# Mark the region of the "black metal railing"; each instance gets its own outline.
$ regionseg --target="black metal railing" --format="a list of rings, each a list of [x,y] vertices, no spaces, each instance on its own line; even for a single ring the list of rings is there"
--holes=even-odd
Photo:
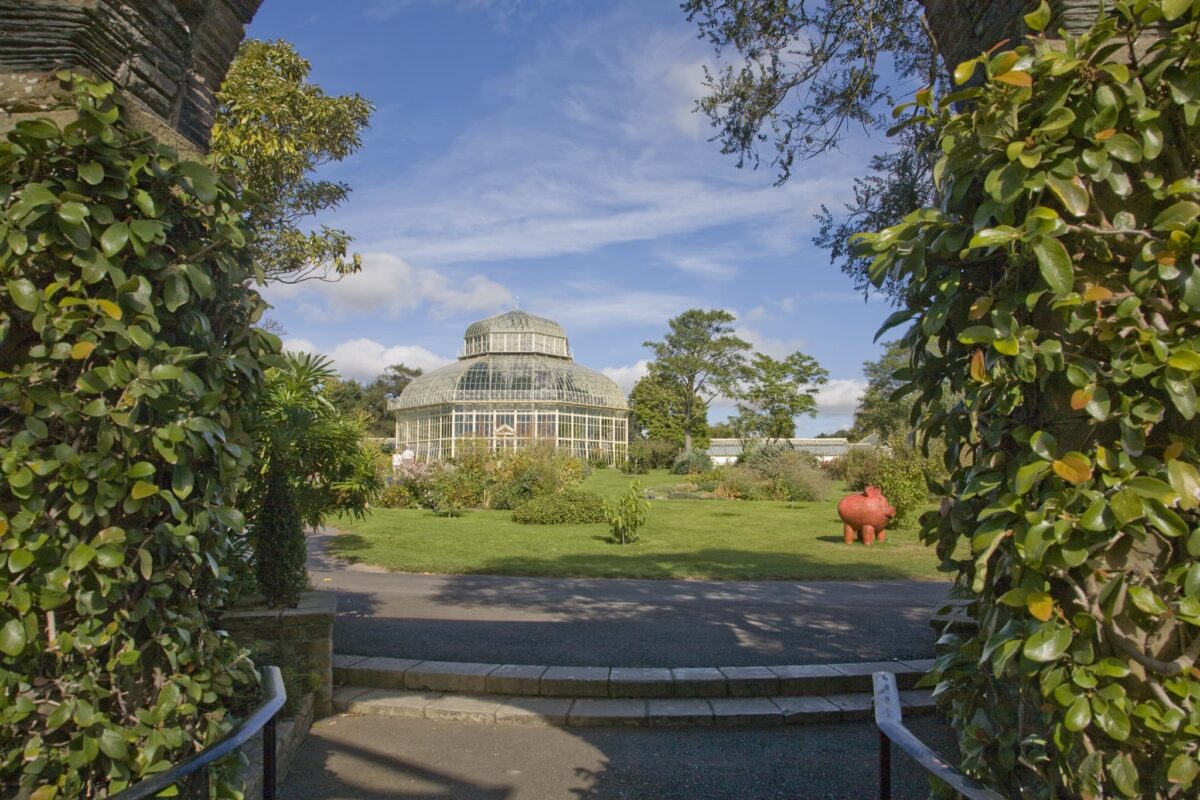
[[[873,678],[875,722],[880,731],[879,796],[881,800],[892,800],[891,783],[891,744],[895,744],[912,758],[927,772],[940,780],[969,800],[1006,800],[1002,796],[962,774],[921,741],[904,726],[899,695],[894,674],[888,672],[874,672]]]
[[[153,796],[203,769],[236,750],[262,729],[263,734],[262,745],[262,800],[276,800],[276,715],[286,702],[286,693],[279,668],[269,665],[263,669],[264,687],[264,699],[244,722],[214,744],[184,760],[171,769],[134,785],[114,796],[111,800],[142,800]]]

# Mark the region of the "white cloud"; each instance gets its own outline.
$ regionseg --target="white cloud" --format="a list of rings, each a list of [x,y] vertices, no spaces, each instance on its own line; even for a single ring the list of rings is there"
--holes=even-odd
[[[318,347],[307,339],[289,339],[284,341],[284,349],[293,352],[323,353],[331,358],[342,377],[363,381],[373,380],[389,365],[402,363],[428,371],[450,363],[451,359],[440,356],[422,347],[413,345],[396,345],[388,346],[368,338],[359,338],[343,342],[328,349]]]
[[[860,379],[831,379],[821,387],[817,395],[817,401],[819,417],[824,418],[828,416],[839,416],[843,417],[853,415],[859,401],[867,386],[867,381]]]
[[[666,321],[688,308],[698,306],[698,301],[692,296],[667,292],[633,291],[611,294],[611,287],[587,282],[571,282],[562,287],[567,293],[539,297],[529,310],[538,314],[540,309],[546,309],[545,315],[562,322],[571,330],[594,328],[606,328],[617,330],[621,325],[636,324],[649,324],[666,328]]]
[[[738,324],[733,334],[749,343],[754,351],[759,352],[776,359],[781,359],[805,348],[806,344],[805,340],[801,338],[783,339],[776,339],[765,335],[753,328]],[[751,317],[739,315],[739,319]]]
[[[606,367],[600,371],[610,378],[620,386],[622,390],[628,394],[639,379],[645,376],[648,372],[649,359],[641,359],[632,365],[620,367]]]
[[[667,262],[674,268],[687,273],[711,279],[726,280],[735,277],[738,273],[738,269],[722,260],[702,255],[677,255],[666,257]]]
[[[392,319],[425,305],[434,315],[463,311],[491,312],[512,304],[513,295],[507,288],[483,275],[451,276],[432,269],[416,269],[405,260],[388,253],[372,252],[364,254],[362,271],[332,283],[311,281],[292,285],[272,285],[268,290],[268,299],[283,298],[294,300],[299,311],[309,319],[325,321],[345,316],[380,313]]]

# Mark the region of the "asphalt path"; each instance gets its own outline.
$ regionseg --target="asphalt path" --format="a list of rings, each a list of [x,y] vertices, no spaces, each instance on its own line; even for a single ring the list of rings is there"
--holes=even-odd
[[[470,724],[389,718],[340,716],[317,721],[302,746],[281,789],[289,800],[380,800],[395,798],[455,798],[477,800],[537,800],[569,798],[646,800],[784,799],[857,800],[878,796],[878,730],[869,722],[762,728],[548,728]],[[894,749],[892,796],[900,800],[928,797],[928,779],[910,759]],[[954,753],[953,737],[944,724],[931,718],[909,720],[908,726],[922,739],[948,757]]]
[[[338,616],[334,631],[334,652],[431,660],[529,664],[632,666],[733,666],[931,658],[935,636],[928,620],[946,600],[949,583],[926,581],[878,581],[740,582],[532,578],[474,575],[431,575],[393,572],[338,561],[325,553],[324,544],[332,532],[310,535],[309,573],[316,588],[337,593]]]

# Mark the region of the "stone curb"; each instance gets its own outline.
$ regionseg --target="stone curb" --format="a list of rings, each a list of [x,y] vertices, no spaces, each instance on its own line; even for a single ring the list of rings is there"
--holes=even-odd
[[[469,694],[535,697],[635,699],[704,698],[752,698],[811,695],[846,695],[872,691],[871,675],[878,670],[894,673],[899,690],[910,690],[932,666],[932,660],[737,667],[648,668],[516,665],[427,661],[335,654],[333,658],[334,684],[380,689],[402,689]]]
[[[335,710],[352,715],[401,717],[481,724],[574,727],[617,726],[650,727],[715,726],[723,727],[797,725],[869,719],[874,715],[870,693],[758,697],[680,698],[655,699],[578,697],[574,698],[442,694],[401,689],[371,689],[360,687],[343,687],[334,692],[333,703]],[[905,716],[924,716],[935,712],[935,703],[927,690],[906,690],[900,693]]]

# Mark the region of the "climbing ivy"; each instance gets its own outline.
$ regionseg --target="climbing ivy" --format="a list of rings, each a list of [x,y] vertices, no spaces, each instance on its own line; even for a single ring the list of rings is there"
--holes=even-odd
[[[65,73],[59,76],[74,92],[78,117],[61,127],[49,119],[22,120],[0,143],[0,538],[0,795],[27,794],[35,800],[66,797],[105,797],[142,777],[162,770],[222,735],[231,725],[229,710],[254,679],[253,664],[210,623],[227,593],[230,540],[242,527],[234,496],[252,451],[242,420],[261,383],[262,362],[278,352],[278,341],[250,327],[264,309],[244,253],[243,203],[227,174],[214,165],[184,159],[143,132],[126,128],[112,84],[88,82]],[[218,780],[214,792],[233,797],[236,789]]]
[[[872,257],[871,279],[904,281],[906,307],[887,320],[884,330],[909,322],[910,366],[896,374],[917,397],[923,435],[945,439],[949,478],[937,488],[947,501],[922,519],[922,536],[975,594],[979,634],[964,640],[944,637],[949,652],[936,661],[937,691],[957,728],[964,767],[1010,797],[1195,797],[1200,738],[1200,485],[1197,407],[1200,353],[1200,4],[1189,0],[1120,0],[1083,36],[1052,41],[1035,33],[1026,45],[992,52],[956,67],[957,91],[935,100],[926,89],[898,112],[939,132],[935,170],[940,206],[913,212],[899,225],[858,238],[858,253]],[[1034,32],[1045,28],[1051,15],[1044,1],[1025,18]],[[962,400],[945,410],[946,392]]]

